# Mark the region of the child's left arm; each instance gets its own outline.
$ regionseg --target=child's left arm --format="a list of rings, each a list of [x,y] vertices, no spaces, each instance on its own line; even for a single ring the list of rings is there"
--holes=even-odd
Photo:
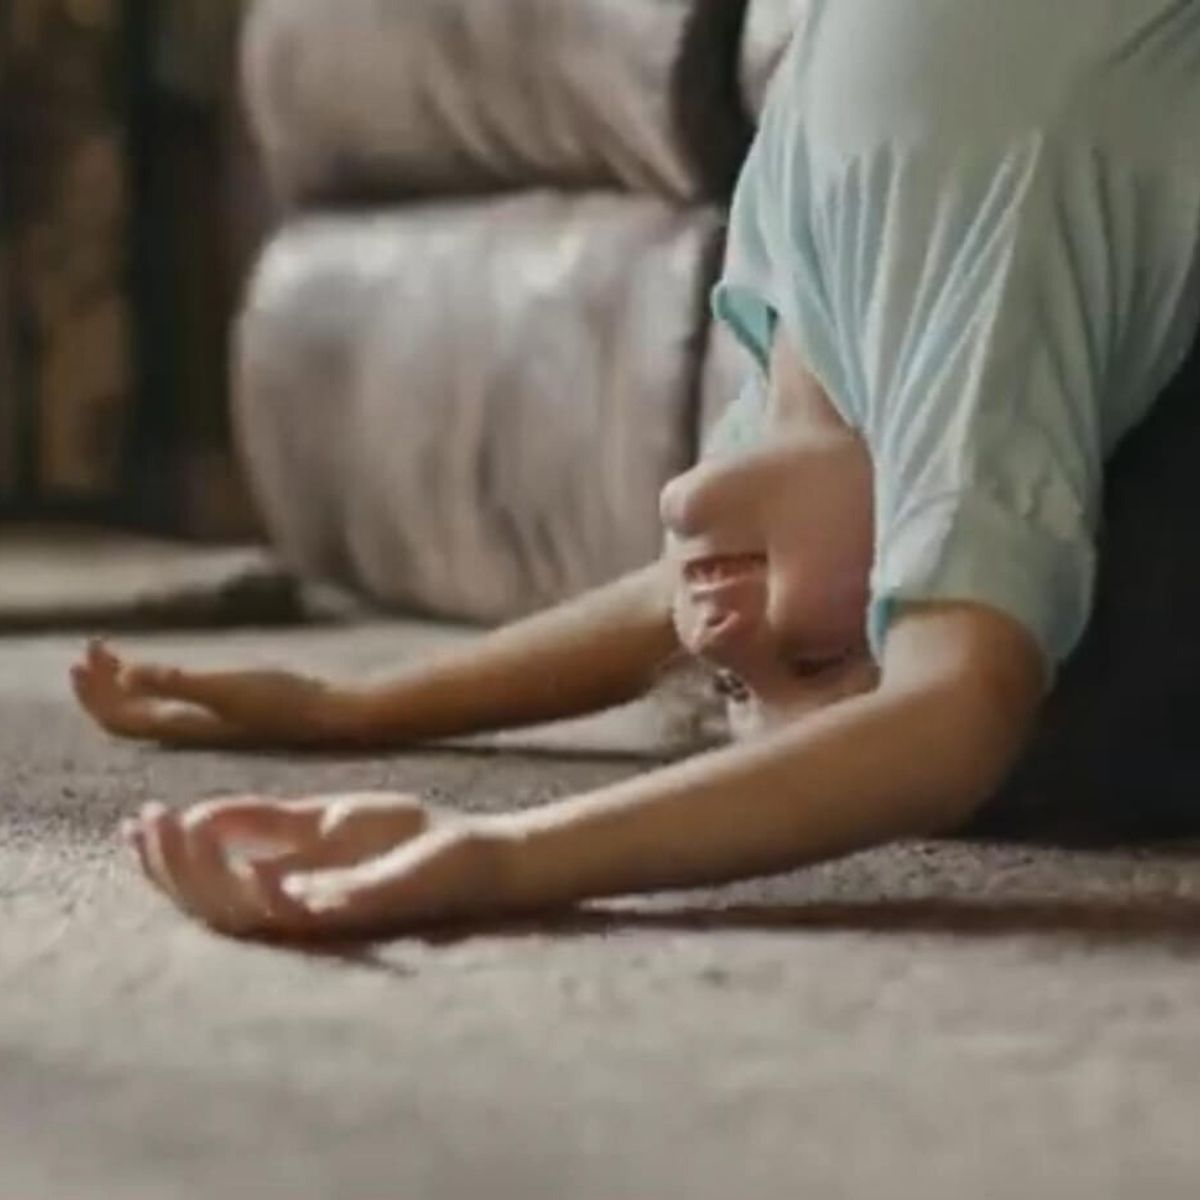
[[[1003,782],[1028,738],[1044,691],[1043,659],[1032,639],[1009,619],[973,605],[940,605],[914,609],[897,621],[887,641],[881,685],[875,692],[846,700],[751,744],[721,750],[594,794],[503,819],[512,847],[512,894],[505,900],[517,908],[537,908],[599,896],[706,885],[785,870],[901,837],[930,835],[959,827]]]

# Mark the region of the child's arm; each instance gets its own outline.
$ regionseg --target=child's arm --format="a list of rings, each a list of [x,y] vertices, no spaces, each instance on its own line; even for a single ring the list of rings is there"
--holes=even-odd
[[[545,612],[490,633],[468,646],[403,669],[380,683],[340,685],[277,671],[193,671],[171,666],[124,662],[97,645],[72,673],[76,692],[87,711],[105,728],[116,735],[187,744],[396,744],[560,719],[614,706],[646,692],[678,649],[671,614],[671,581],[665,561]]]
[[[967,605],[916,609],[898,622],[887,640],[882,684],[875,693],[849,699],[757,742],[711,753],[584,796],[518,814],[452,819],[420,836],[401,835],[392,852],[340,870],[335,859],[322,869],[323,851],[304,855],[274,884],[299,907],[277,909],[264,927],[316,935],[387,930],[449,918],[479,919],[564,906],[590,898],[715,884],[789,869],[900,837],[932,835],[958,826],[1000,785],[1027,739],[1043,694],[1042,659],[1032,640],[1007,619]]]
[[[875,692],[842,702],[756,743],[717,751],[587,796],[503,819],[503,835],[511,841],[512,906],[540,908],[606,895],[714,884],[788,869],[900,837],[930,835],[959,826],[1000,786],[1028,738],[1043,692],[1043,662],[1031,639],[1008,620],[976,607],[942,606],[912,612],[898,621],[888,639],[881,686]]]
[[[630,701],[648,692],[680,649],[672,619],[673,577],[665,560],[569,602],[497,630],[473,645],[400,673],[391,681],[355,690],[347,700],[352,728],[386,741],[412,741],[535,724],[604,710]]]

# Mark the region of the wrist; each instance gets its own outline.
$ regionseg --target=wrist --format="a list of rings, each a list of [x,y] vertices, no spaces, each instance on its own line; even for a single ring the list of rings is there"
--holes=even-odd
[[[448,822],[447,833],[452,839],[466,866],[463,878],[470,881],[460,898],[458,915],[472,919],[494,919],[533,911],[545,906],[532,902],[523,884],[522,846],[505,814],[455,814],[442,819]]]
[[[604,788],[523,811],[498,814],[487,818],[489,835],[497,844],[504,906],[511,912],[535,912],[568,908],[585,901],[632,891],[629,864],[611,834],[620,821],[620,810],[627,809],[629,796],[619,790]]]
[[[492,878],[495,890],[494,903],[500,911],[517,914],[543,911],[567,906],[577,901],[578,897],[563,890],[557,873],[546,873],[538,820],[545,815],[540,809],[526,812],[501,813],[478,818],[476,833],[487,844],[494,867]]]
[[[311,711],[310,729],[319,739],[334,743],[370,740],[376,733],[375,706],[371,690],[365,686],[344,684],[324,684]]]
[[[395,746],[452,734],[456,731],[444,715],[447,692],[429,684],[428,680],[418,676],[391,680],[385,683],[365,683],[343,684],[329,690],[326,700],[326,712],[334,736],[346,741]]]

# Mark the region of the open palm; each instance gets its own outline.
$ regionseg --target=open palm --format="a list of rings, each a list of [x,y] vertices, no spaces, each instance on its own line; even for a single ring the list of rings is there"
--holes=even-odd
[[[467,819],[435,811],[413,796],[393,793],[340,794],[292,801],[245,797],[206,802],[176,812],[153,804],[122,828],[147,878],[182,911],[218,931],[235,936],[310,938],[372,934],[417,926],[489,909],[497,893],[500,844]]]
[[[324,684],[287,671],[265,670],[226,672],[196,672],[174,666],[127,662],[101,641],[90,642],[84,658],[71,669],[71,684],[81,705],[102,728],[117,736],[182,743],[232,744],[275,741],[295,743],[320,729],[328,690]]]

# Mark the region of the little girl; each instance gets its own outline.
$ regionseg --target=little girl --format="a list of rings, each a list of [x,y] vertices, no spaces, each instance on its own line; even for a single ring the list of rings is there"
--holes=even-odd
[[[748,351],[750,374],[698,466],[663,491],[667,547],[658,564],[378,686],[343,687],[282,672],[201,673],[122,661],[98,643],[72,673],[79,700],[103,727],[118,735],[190,744],[397,744],[582,714],[635,698],[681,653],[710,662],[731,708],[737,744],[536,811],[482,817],[436,812],[407,795],[335,796],[296,802],[246,798],[143,811],[125,830],[148,878],[185,912],[225,932],[274,936],[353,934],[563,907],[592,897],[709,884],[783,870],[897,837],[927,835],[962,825],[1007,777],[1030,738],[1044,697],[1091,616],[1103,467],[1184,358],[1200,306],[1200,0],[1005,0],[816,0],[779,73],[732,207],[728,263],[713,306]]]

